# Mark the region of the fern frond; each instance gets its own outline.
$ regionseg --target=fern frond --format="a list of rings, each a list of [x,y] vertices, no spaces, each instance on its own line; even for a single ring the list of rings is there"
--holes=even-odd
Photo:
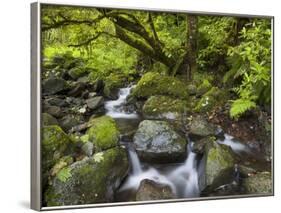
[[[248,110],[252,109],[256,107],[256,103],[250,100],[244,99],[238,99],[234,101],[233,102],[231,106],[230,113],[230,117],[236,119],[238,118]]]

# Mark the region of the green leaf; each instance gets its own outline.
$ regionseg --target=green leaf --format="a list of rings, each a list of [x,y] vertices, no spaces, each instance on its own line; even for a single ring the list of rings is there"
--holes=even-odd
[[[65,182],[72,176],[71,173],[71,169],[68,167],[66,167],[62,169],[58,172],[57,177],[61,182]]]

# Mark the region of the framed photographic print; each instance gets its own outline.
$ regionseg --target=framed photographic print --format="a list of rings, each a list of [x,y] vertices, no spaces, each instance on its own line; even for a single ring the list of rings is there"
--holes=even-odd
[[[273,60],[273,17],[256,15],[212,13],[205,12],[162,10],[143,8],[117,8],[76,5],[66,5],[43,3],[32,3],[31,8],[31,45],[32,104],[31,191],[31,207],[36,210],[43,210],[137,204],[262,196],[272,196],[274,192],[273,183]]]

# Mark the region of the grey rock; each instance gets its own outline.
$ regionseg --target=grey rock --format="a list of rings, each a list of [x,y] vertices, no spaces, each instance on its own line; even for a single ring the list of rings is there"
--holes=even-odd
[[[133,143],[135,144],[136,150],[141,159],[148,162],[163,163],[182,162],[186,157],[186,140],[182,137],[170,126],[168,122],[163,121],[143,120],[139,125],[138,129],[133,138]]]
[[[189,128],[189,132],[191,135],[202,136],[200,137],[216,135],[216,130],[215,126],[210,123],[202,116],[198,115],[198,116],[193,117],[191,121],[190,122]]]
[[[101,96],[96,96],[98,97],[94,97],[86,100],[86,103],[89,108],[93,110],[94,110],[102,106],[103,106],[104,102],[104,98]]]
[[[242,184],[244,188],[246,193],[251,194],[271,194],[273,189],[272,176],[270,172],[260,172],[256,174],[244,179]]]
[[[81,117],[77,115],[73,115],[67,114],[69,115],[65,115],[60,121],[60,125],[64,131],[68,132],[70,130],[74,127],[78,125],[79,123],[83,122],[82,117]]]
[[[67,85],[65,80],[58,78],[50,78],[44,81],[42,87],[43,85],[43,93],[48,94],[56,94],[63,91],[63,90],[67,89],[66,86],[67,88],[66,84]]]
[[[86,142],[82,147],[82,151],[89,157],[93,155],[94,150],[94,146],[93,143],[89,142]]]
[[[145,180],[142,180],[138,189],[136,193],[136,201],[143,201],[156,200],[171,199],[175,198],[175,196],[172,191],[170,187],[168,185],[164,185],[148,179],[143,179]]]

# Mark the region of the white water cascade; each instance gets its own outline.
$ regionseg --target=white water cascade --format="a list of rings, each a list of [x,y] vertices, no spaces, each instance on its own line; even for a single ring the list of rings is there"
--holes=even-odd
[[[130,93],[133,86],[125,88],[121,88],[119,91],[118,98],[117,100],[108,101],[105,103],[106,115],[110,116],[113,118],[123,118],[130,119],[137,118],[138,116],[136,112],[130,113],[129,113],[124,110],[124,103],[126,103],[126,99],[127,97]]]

